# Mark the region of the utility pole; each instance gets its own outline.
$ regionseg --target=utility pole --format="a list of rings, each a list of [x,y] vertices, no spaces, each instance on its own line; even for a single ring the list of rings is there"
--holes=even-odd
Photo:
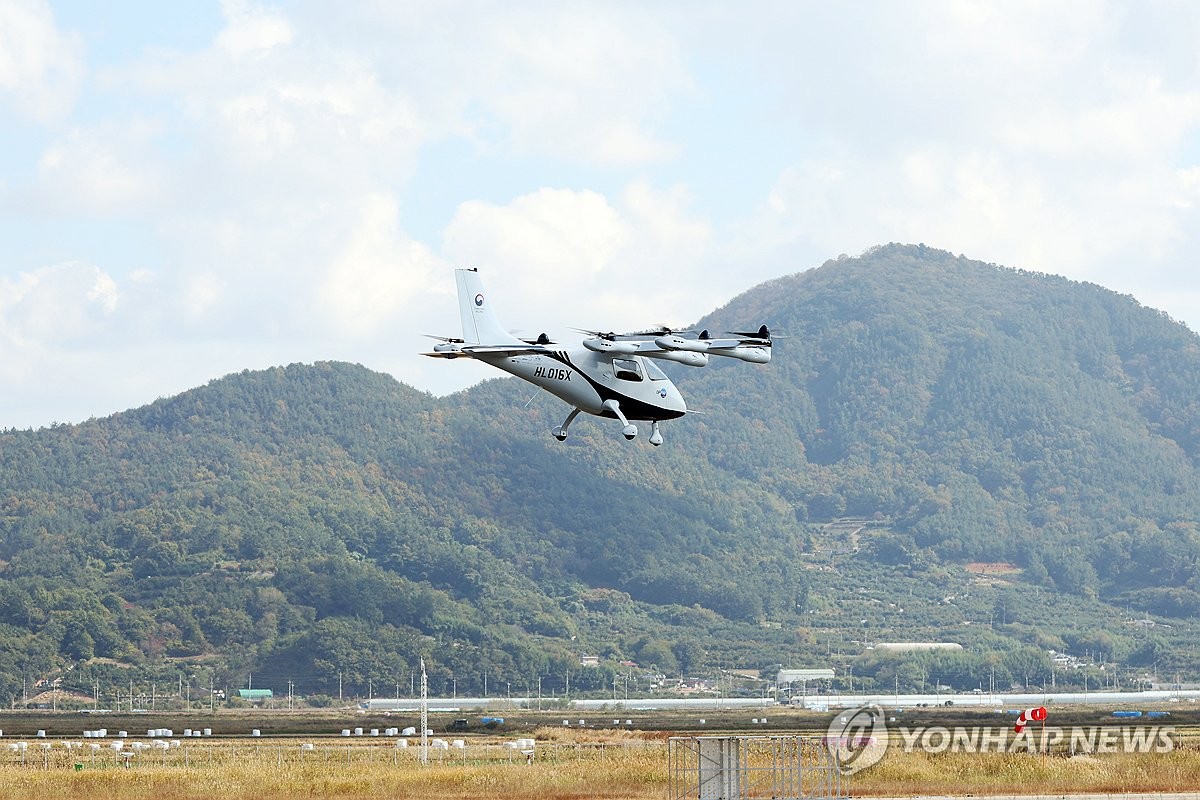
[[[420,659],[421,677],[421,749],[420,760],[423,765],[428,764],[428,685],[424,659]]]
[[[338,695],[339,703],[341,703],[343,699],[343,691],[342,680],[343,674],[341,670],[339,670],[338,675]]]
[[[293,681],[289,678],[288,685],[288,707],[291,711],[293,707]]]

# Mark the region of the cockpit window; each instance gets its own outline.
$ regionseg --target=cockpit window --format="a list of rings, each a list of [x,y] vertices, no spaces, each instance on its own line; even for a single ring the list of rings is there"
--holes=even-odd
[[[666,374],[655,364],[650,360],[645,360],[644,362],[649,379],[653,381],[667,380]]]
[[[613,367],[614,375],[617,379],[636,382],[641,382],[643,378],[640,367],[637,361],[630,359],[623,359],[613,358]]]

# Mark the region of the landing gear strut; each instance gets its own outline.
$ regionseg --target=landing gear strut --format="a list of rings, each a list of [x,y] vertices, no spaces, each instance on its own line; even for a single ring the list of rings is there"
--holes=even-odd
[[[630,423],[621,410],[617,400],[609,399],[602,404],[603,409],[614,414],[623,425],[622,433],[627,440],[632,440],[638,436],[638,429],[635,425]],[[565,441],[568,436],[568,429],[571,424],[580,413],[582,409],[574,408],[562,424],[552,429],[552,435],[559,441]],[[652,431],[649,441],[655,447],[660,446],[664,440],[660,430],[658,421],[652,421]]]
[[[623,425],[622,433],[627,440],[632,440],[638,435],[638,431],[637,427],[629,422],[620,409],[619,402],[614,399],[610,399],[603,402],[602,407],[606,410],[611,412],[620,420]]]
[[[568,435],[568,429],[573,420],[577,417],[580,412],[580,408],[574,408],[571,412],[563,424],[554,428],[551,432],[558,441],[565,441]]]

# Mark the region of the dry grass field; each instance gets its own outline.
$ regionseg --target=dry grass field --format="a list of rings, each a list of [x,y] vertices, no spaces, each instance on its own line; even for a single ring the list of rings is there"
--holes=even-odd
[[[420,764],[418,747],[396,748],[393,738],[253,739],[182,741],[177,748],[144,749],[131,756],[132,739],[117,753],[108,740],[94,752],[87,746],[68,750],[59,740],[30,741],[23,752],[4,751],[0,758],[0,798],[60,799],[65,798],[116,798],[120,800],[190,800],[315,797],[324,798],[544,798],[548,800],[579,798],[662,798],[666,793],[666,742],[620,732],[573,738],[553,729],[540,730],[533,761],[498,738],[471,738],[464,749],[431,750],[428,765]]]
[[[507,800],[662,799],[670,795],[666,734],[542,728],[535,731],[536,755],[532,763],[498,737],[470,737],[465,747],[432,751],[429,765],[421,766],[416,747],[397,748],[394,739],[337,737],[186,740],[171,749],[141,749],[135,756],[121,756],[106,742],[94,752],[86,745],[68,750],[60,740],[30,741],[25,751],[0,750],[0,797],[60,800],[68,798],[114,798],[118,800],[196,800],[252,798],[427,798]],[[882,763],[853,777],[846,785],[854,796],[1108,793],[1197,791],[1200,787],[1200,749],[1186,745],[1172,753],[1078,757],[1019,754],[937,754],[890,752]]]
[[[1026,753],[945,753],[937,754],[892,752],[879,764],[854,776],[850,783],[852,794],[859,796],[906,796],[919,794],[961,796],[996,794],[1029,794],[1054,795],[1096,793],[1163,793],[1200,791],[1200,750],[1180,749],[1170,753],[1120,754],[1069,757],[1063,754],[1043,757]]]

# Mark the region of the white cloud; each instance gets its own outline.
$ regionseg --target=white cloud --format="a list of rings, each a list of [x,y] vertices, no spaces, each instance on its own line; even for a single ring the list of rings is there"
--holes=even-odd
[[[447,254],[464,265],[488,263],[502,265],[520,282],[523,289],[535,290],[540,285],[545,287],[547,274],[560,277],[563,270],[592,277],[612,262],[614,256],[625,245],[628,235],[626,226],[604,197],[596,192],[544,188],[518,198],[504,207],[480,201],[468,201],[461,206],[445,232],[444,246]]]
[[[764,244],[778,244],[790,235],[801,235],[826,251],[855,252],[885,241],[923,242],[998,263],[1089,278],[1089,271],[1100,267],[1107,258],[1139,251],[1158,259],[1171,250],[1189,224],[1188,201],[1196,195],[1189,171],[1179,172],[1157,166],[1142,173],[1108,169],[1101,162],[1090,165],[1086,179],[1057,180],[1057,170],[1021,161],[998,149],[956,150],[942,147],[917,150],[890,162],[848,157],[832,164],[820,161],[801,164],[781,175],[752,230],[765,231]]]
[[[14,279],[0,278],[0,318],[9,337],[14,342],[41,344],[69,342],[99,335],[116,310],[120,297],[116,283],[112,277],[95,266],[81,263],[70,263],[43,268],[19,275]]]
[[[278,46],[290,43],[293,38],[293,30],[287,20],[280,15],[262,8],[252,6],[244,0],[222,0],[222,8],[228,25],[218,35],[216,45],[236,60],[249,56],[257,56]]]
[[[708,223],[690,214],[690,206],[693,199],[686,187],[676,186],[666,190],[657,190],[645,180],[639,180],[629,185],[623,193],[623,203],[632,222],[642,234],[646,262],[638,269],[643,269],[657,262],[672,272],[684,270],[697,264],[711,245],[712,233]]]
[[[1198,220],[1192,208],[1196,193],[1190,176],[1200,158],[1194,144],[1200,128],[1200,60],[1181,61],[1168,52],[1131,46],[1128,29],[1157,14],[1124,3],[1012,3],[1001,6],[964,2],[920,4],[907,9],[890,32],[887,11],[861,25],[853,59],[835,62],[850,71],[821,85],[804,83],[805,69],[785,70],[777,59],[790,58],[782,47],[767,48],[768,66],[797,78],[782,77],[793,100],[808,108],[845,104],[826,92],[839,92],[854,100],[847,113],[808,116],[810,146],[797,152],[755,214],[737,228],[742,253],[806,244],[826,253],[855,252],[884,241],[925,242],[989,261],[1101,281],[1132,260],[1171,262]],[[851,24],[841,12],[813,20],[825,38]],[[1196,14],[1168,16],[1198,32]]]
[[[615,205],[597,192],[544,188],[502,206],[478,202],[464,203],[447,229],[443,247],[447,256],[459,266],[479,267],[493,293],[504,298],[501,306],[508,325],[560,331],[572,326],[630,329],[661,323],[680,325],[697,318],[723,298],[711,284],[723,281],[696,282],[701,259],[705,256],[711,235],[708,224],[688,213],[689,196],[681,187],[660,192],[642,180],[627,186]]]
[[[599,7],[579,9],[516,11],[495,20],[498,67],[480,98],[506,123],[515,150],[548,154],[571,160],[619,164],[637,164],[663,160],[675,155],[676,147],[652,133],[658,105],[673,94],[691,89],[685,72],[681,66],[676,41],[645,16],[640,27],[631,26],[629,18],[619,13],[604,14]]]
[[[351,232],[342,250],[333,262],[315,302],[331,320],[337,332],[343,335],[360,338],[379,334],[382,328],[405,316],[405,310],[422,302],[427,289],[449,272],[427,247],[404,236],[398,229],[396,202],[391,196],[373,195],[361,200],[358,225]]]
[[[211,272],[206,272],[193,275],[187,279],[183,288],[181,299],[181,305],[188,319],[195,321],[200,321],[205,319],[221,300],[227,289],[223,280],[217,275]]]
[[[1043,98],[1041,106],[1025,117],[1002,121],[997,139],[1018,156],[1047,156],[1075,160],[1100,158],[1127,161],[1157,160],[1178,146],[1200,122],[1200,90],[1172,91],[1164,87],[1160,76],[1117,73],[1097,76],[1108,88],[1108,95],[1097,103],[1072,107],[1065,98]]]
[[[377,6],[355,20],[353,9],[335,34],[338,42],[351,36],[343,29],[353,24],[353,47],[370,51],[393,82],[407,85],[432,133],[465,137],[485,152],[559,159],[565,162],[622,166],[657,163],[678,155],[678,143],[662,133],[672,104],[696,93],[677,36],[664,25],[662,15],[634,8],[592,3],[565,5],[539,2],[496,5],[451,2],[415,7],[408,3]]]
[[[216,156],[253,170],[287,170],[304,178],[332,185],[339,180],[350,179],[361,186],[374,170],[385,176],[405,173],[424,140],[419,119],[404,94],[382,86],[370,66],[336,54],[308,54],[284,50],[270,57],[263,72],[244,77],[234,64],[223,67],[228,85],[188,89],[190,115],[214,137],[210,142]]]
[[[0,100],[6,95],[18,113],[38,122],[50,122],[61,118],[70,108],[76,96],[83,71],[81,42],[76,34],[60,32],[49,4],[38,0],[0,0]]]
[[[148,147],[157,131],[155,124],[134,120],[120,125],[91,130],[75,129],[50,144],[40,157],[37,167],[37,186],[28,193],[30,199],[48,212],[56,214],[75,213],[85,215],[104,216],[143,211],[159,197],[160,185]]]

